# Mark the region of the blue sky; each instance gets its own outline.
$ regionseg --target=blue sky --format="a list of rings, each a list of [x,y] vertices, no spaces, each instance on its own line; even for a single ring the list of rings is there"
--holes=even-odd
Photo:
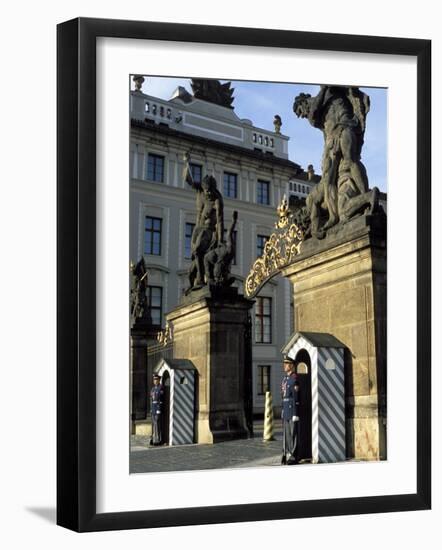
[[[290,137],[289,146],[289,158],[305,168],[312,163],[316,171],[320,172],[323,143],[323,133],[310,125],[307,120],[297,119],[292,110],[294,97],[302,92],[314,95],[319,91],[319,86],[315,85],[238,81],[232,81],[232,87],[235,88],[233,106],[238,117],[251,119],[255,126],[273,131],[274,114],[280,114],[282,122],[281,132]],[[377,186],[383,191],[387,191],[387,90],[378,88],[360,88],[370,96],[371,108],[368,114],[364,145],[362,151],[362,160],[367,170],[370,187]],[[146,93],[168,100],[177,86],[182,85],[191,93],[190,79],[162,77],[146,77],[142,90]]]

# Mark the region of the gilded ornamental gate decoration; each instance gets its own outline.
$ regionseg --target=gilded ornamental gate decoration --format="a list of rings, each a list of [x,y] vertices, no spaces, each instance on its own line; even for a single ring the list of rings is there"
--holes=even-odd
[[[245,282],[245,296],[252,299],[259,291],[266,282],[276,275],[293,261],[294,257],[300,254],[301,245],[306,235],[305,227],[298,220],[290,210],[285,194],[277,209],[278,215],[278,220],[275,224],[275,230],[264,245],[264,253],[255,261]]]

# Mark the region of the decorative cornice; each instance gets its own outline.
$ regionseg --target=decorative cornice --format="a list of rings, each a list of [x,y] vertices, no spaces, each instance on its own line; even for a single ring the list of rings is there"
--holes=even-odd
[[[131,127],[145,130],[161,134],[179,138],[181,140],[187,140],[193,143],[197,143],[204,146],[211,146],[218,150],[220,149],[248,157],[274,165],[278,165],[293,169],[295,175],[303,171],[300,165],[292,161],[263,152],[245,148],[238,145],[234,145],[184,132],[171,128],[166,124],[157,124],[153,121],[145,122],[141,120],[131,119]]]
[[[157,271],[163,272],[168,274],[171,273],[171,269],[163,265],[159,264],[154,264],[149,262],[149,255],[144,255],[145,260],[147,266],[151,272],[156,270]]]

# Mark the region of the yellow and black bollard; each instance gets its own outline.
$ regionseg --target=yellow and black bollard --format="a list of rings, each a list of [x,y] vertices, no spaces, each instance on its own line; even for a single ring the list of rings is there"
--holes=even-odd
[[[270,441],[274,440],[273,429],[273,415],[272,396],[271,392],[267,391],[266,394],[265,406],[264,423],[263,437],[263,441]]]

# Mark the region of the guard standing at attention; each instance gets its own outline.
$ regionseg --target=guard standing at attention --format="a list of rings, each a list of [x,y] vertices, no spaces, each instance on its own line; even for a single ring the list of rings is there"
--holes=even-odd
[[[282,417],[283,439],[283,451],[281,464],[297,464],[299,452],[298,446],[299,436],[299,385],[295,371],[295,365],[292,359],[285,357],[283,365],[285,375],[283,378],[281,386],[282,402]]]
[[[164,389],[160,382],[161,378],[158,374],[153,374],[153,386],[150,393],[152,429],[152,436],[150,441],[150,445],[157,446],[163,444],[163,431],[162,427],[163,417],[163,407]]]

